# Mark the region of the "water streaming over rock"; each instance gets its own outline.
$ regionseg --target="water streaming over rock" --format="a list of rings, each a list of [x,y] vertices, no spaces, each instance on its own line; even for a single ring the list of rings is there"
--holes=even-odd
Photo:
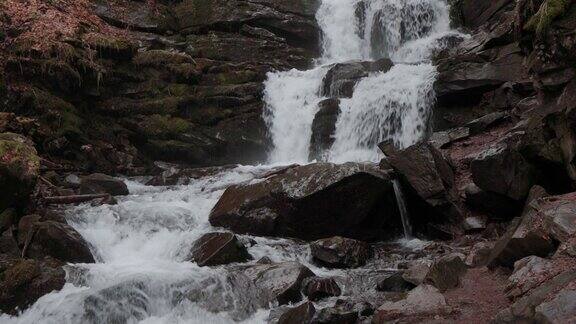
[[[356,84],[352,98],[341,99],[340,107],[341,112],[336,125],[335,140],[327,159],[334,162],[357,161],[376,161],[380,157],[376,145],[384,139],[393,139],[398,146],[408,146],[421,139],[425,133],[431,107],[434,102],[433,84],[436,72],[429,60],[432,54],[452,32],[450,30],[447,4],[440,0],[335,0],[323,1],[316,17],[323,31],[322,45],[323,55],[317,61],[316,67],[308,71],[293,71],[270,73],[265,85],[266,119],[274,146],[268,162],[307,162],[312,122],[319,102],[323,99],[320,89],[324,77],[332,64],[354,60],[367,61],[386,57],[393,60],[395,65],[390,71],[373,73]]]
[[[193,242],[203,234],[213,230],[208,221],[208,214],[228,185],[254,181],[269,170],[270,166],[240,166],[211,176],[194,180],[188,185],[169,187],[150,187],[128,180],[131,195],[121,198],[118,205],[93,207],[87,204],[67,209],[67,219],[88,241],[97,260],[96,264],[72,264],[67,266],[67,284],[62,290],[45,295],[20,316],[0,315],[0,323],[192,323],[265,322],[269,312],[258,289],[247,287],[234,276],[234,267],[198,267],[195,263],[186,261]],[[443,36],[449,33],[447,5],[441,0],[324,0],[316,15],[323,32],[323,56],[317,60],[316,67],[307,71],[294,70],[269,74],[265,92],[266,109],[265,117],[274,144],[269,163],[308,162],[311,126],[317,107],[322,80],[333,63],[351,60],[371,60],[389,56],[396,64],[389,72],[372,74],[358,83],[352,97],[341,101],[341,113],[336,125],[335,141],[329,153],[331,161],[376,161],[378,157],[377,143],[390,137],[399,145],[406,146],[416,141],[423,135],[433,97],[432,86],[436,69],[427,61]],[[255,238],[243,236],[243,240],[252,242],[249,251],[255,260],[267,255],[274,261],[297,260],[309,267],[318,275],[339,276],[342,270],[326,270],[311,263],[308,245],[284,239]],[[367,289],[350,286],[342,281],[344,293],[363,294]],[[347,278],[363,278],[362,271],[347,273]]]
[[[400,212],[403,229],[405,240],[409,240],[413,237],[412,228],[404,197],[400,183],[397,179],[393,179],[392,181],[395,195],[398,207]]]

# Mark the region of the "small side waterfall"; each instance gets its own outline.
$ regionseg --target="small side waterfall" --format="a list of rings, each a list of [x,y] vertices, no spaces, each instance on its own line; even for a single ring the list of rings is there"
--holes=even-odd
[[[410,240],[413,236],[412,229],[409,217],[401,187],[400,183],[397,179],[393,179],[392,181],[396,199],[398,207],[400,212],[401,218],[405,239]]]

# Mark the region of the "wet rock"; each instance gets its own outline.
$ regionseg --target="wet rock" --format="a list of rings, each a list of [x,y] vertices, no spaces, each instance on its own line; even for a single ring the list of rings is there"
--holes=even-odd
[[[402,277],[404,280],[417,286],[423,283],[429,271],[430,271],[431,263],[427,261],[417,261],[412,264],[406,269],[402,275]]]
[[[291,308],[281,315],[278,320],[277,324],[294,324],[309,323],[312,319],[316,311],[313,302],[306,302],[298,306]]]
[[[327,297],[332,297],[341,295],[341,289],[333,278],[328,278],[312,277],[306,279],[303,283],[303,291],[304,295],[308,297],[309,300],[313,301],[317,301]]]
[[[268,308],[273,299],[270,291],[259,286],[250,278],[241,272],[223,273],[216,273],[203,280],[192,279],[188,281],[183,282],[183,296],[176,292],[172,299],[172,303],[177,304],[185,298],[207,311],[212,313],[225,312],[229,314],[232,319],[239,322],[246,320],[260,309]]]
[[[38,215],[30,215],[20,219],[18,238],[19,245],[23,247],[28,245],[26,256],[37,258],[43,258],[46,254],[63,262],[82,263],[95,263],[94,258],[87,243],[75,229],[64,223],[53,221],[42,221]]]
[[[525,198],[536,179],[535,170],[513,146],[503,142],[499,142],[475,156],[470,163],[470,167],[474,183],[480,188],[486,191],[500,194],[515,200],[521,200]]]
[[[81,194],[96,194],[107,193],[113,195],[128,195],[129,193],[127,186],[123,181],[107,175],[103,174],[96,173],[81,178],[80,188],[79,189]]]
[[[444,296],[434,287],[430,285],[420,285],[409,292],[406,298],[396,302],[386,302],[377,309],[373,319],[373,323],[383,323],[400,317],[420,314],[444,312],[447,305]]]
[[[251,258],[246,248],[237,238],[233,233],[208,233],[205,234],[197,240],[192,248],[192,260],[196,262],[199,266],[214,266],[238,262],[245,262]]]
[[[237,233],[247,233],[264,236],[294,237],[309,240],[313,240],[337,235],[370,241],[387,237],[396,230],[400,230],[400,219],[396,210],[392,186],[386,174],[371,164],[348,163],[341,165],[326,163],[317,163],[303,166],[290,167],[275,173],[256,183],[231,186],[224,193],[211,212],[209,218],[211,224],[229,229]]]
[[[426,212],[410,212],[413,217],[413,224],[420,222],[428,223],[431,219],[418,219],[416,215],[422,214],[431,215],[429,211],[430,207],[442,216],[445,221],[446,216],[453,219],[457,219],[461,213],[460,209],[457,204],[457,197],[454,186],[454,173],[451,167],[440,151],[428,143],[421,143],[414,145],[402,150],[396,149],[390,141],[379,144],[379,146],[386,156],[390,164],[401,177],[403,185],[412,190],[428,207]],[[411,205],[409,201],[407,205]]]
[[[260,288],[270,291],[274,299],[283,304],[300,301],[302,298],[301,290],[304,279],[315,275],[312,271],[298,262],[280,262],[282,263],[264,264],[260,264],[252,266],[244,271],[245,275],[249,277]]]
[[[447,146],[453,142],[458,140],[467,138],[470,134],[470,128],[464,127],[457,128],[433,133],[430,138],[429,141],[433,146],[439,149]]]
[[[370,72],[385,72],[391,69],[393,65],[392,61],[388,59],[382,59],[375,62],[348,62],[335,64],[327,73],[323,80],[322,91],[323,96],[337,98],[350,98],[352,97],[355,84],[361,79],[369,75]]]
[[[313,319],[311,323],[316,324],[329,324],[333,323],[342,324],[351,324],[355,323],[358,319],[359,315],[359,311],[353,308],[353,304],[343,303],[337,303],[332,307],[327,307],[322,309],[317,312]]]
[[[24,310],[44,295],[56,290],[60,290],[65,285],[65,273],[62,267],[62,263],[51,258],[47,258],[41,261],[28,259],[14,259],[8,260],[0,258],[0,273],[2,273],[0,281],[0,310],[8,314],[16,315],[18,311]]]
[[[443,292],[444,291],[458,287],[460,285],[462,278],[466,273],[467,269],[466,265],[460,256],[455,254],[451,254],[439,258],[434,261],[429,270],[424,281],[431,284]]]
[[[310,160],[326,160],[324,155],[326,151],[330,149],[335,140],[333,136],[335,131],[337,119],[340,113],[339,100],[333,98],[324,100],[319,103],[319,109],[314,118],[312,125],[312,134],[310,148]]]
[[[30,140],[20,135],[12,133],[0,133],[0,188],[3,188],[0,197],[0,212],[9,207],[16,207],[21,208],[27,204],[29,196],[32,192],[36,183],[39,174],[40,162],[37,152]]]
[[[401,272],[397,272],[382,280],[378,283],[376,288],[378,291],[391,292],[404,292],[408,291],[412,289],[417,286],[410,282],[406,281],[403,277]]]
[[[63,185],[66,187],[75,189],[80,187],[81,181],[80,177],[74,174],[69,174],[64,178]]]
[[[352,268],[359,267],[365,264],[372,255],[371,247],[366,243],[361,241],[336,236],[331,238],[318,240],[311,243],[310,246],[313,259],[323,265],[338,268]]]

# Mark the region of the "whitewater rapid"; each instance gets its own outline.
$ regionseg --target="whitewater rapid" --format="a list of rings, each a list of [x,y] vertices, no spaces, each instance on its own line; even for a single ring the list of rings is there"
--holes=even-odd
[[[432,85],[437,72],[430,62],[430,57],[442,38],[450,34],[448,7],[443,0],[323,0],[316,17],[323,32],[322,45],[323,53],[311,70],[270,73],[265,84],[266,109],[264,115],[273,144],[267,166],[240,166],[203,178],[192,180],[190,184],[170,187],[151,187],[126,179],[131,195],[119,198],[118,205],[91,206],[86,204],[66,209],[66,219],[88,242],[98,263],[92,264],[71,264],[66,266],[67,283],[62,290],[45,295],[19,316],[0,315],[0,323],[230,323],[234,322],[265,323],[270,311],[258,306],[258,292],[235,288],[227,267],[198,267],[195,263],[186,261],[193,242],[205,233],[217,230],[208,223],[208,214],[229,185],[253,182],[270,170],[272,164],[308,163],[312,121],[318,109],[322,80],[332,64],[354,60],[375,60],[387,56],[396,64],[390,71],[371,74],[356,85],[352,98],[342,99],[340,103],[341,112],[336,124],[335,140],[327,159],[333,162],[362,161],[377,161],[380,157],[376,144],[385,139],[392,139],[400,146],[407,146],[417,141],[424,135],[434,97]],[[318,275],[341,276],[341,270],[328,270],[311,263],[308,245],[290,240],[239,236],[247,245],[254,261],[266,256],[275,261],[300,261]],[[344,294],[349,294],[352,288],[341,282]]]

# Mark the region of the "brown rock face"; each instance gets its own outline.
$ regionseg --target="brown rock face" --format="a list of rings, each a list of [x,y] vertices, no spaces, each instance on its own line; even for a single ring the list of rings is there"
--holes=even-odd
[[[211,225],[225,227],[237,233],[250,233],[255,235],[293,237],[311,240],[337,235],[369,241],[388,237],[398,232],[400,219],[398,215],[391,185],[386,175],[375,166],[368,164],[348,163],[340,166],[328,163],[319,163],[302,166],[291,167],[253,184],[232,186],[227,189],[211,212],[209,218]]]
[[[192,259],[200,266],[213,266],[237,262],[245,262],[251,258],[247,251],[245,246],[240,242],[234,234],[230,233],[207,233],[198,239],[194,244],[192,251]]]
[[[461,278],[466,274],[467,266],[459,255],[447,255],[435,260],[427,274],[425,281],[433,285],[441,291],[445,291],[459,286],[461,282]]]
[[[354,268],[364,265],[372,255],[372,251],[370,247],[367,243],[357,240],[340,237],[331,237],[333,238],[323,239],[315,241],[310,244],[311,252],[314,260],[323,265],[335,268]]]
[[[310,146],[310,159],[313,160],[315,159],[320,161],[325,160],[325,152],[329,150],[334,142],[334,137],[333,137],[336,127],[337,120],[340,113],[339,100],[332,98],[324,100],[319,103],[319,109],[314,118],[312,125],[312,134]]]

